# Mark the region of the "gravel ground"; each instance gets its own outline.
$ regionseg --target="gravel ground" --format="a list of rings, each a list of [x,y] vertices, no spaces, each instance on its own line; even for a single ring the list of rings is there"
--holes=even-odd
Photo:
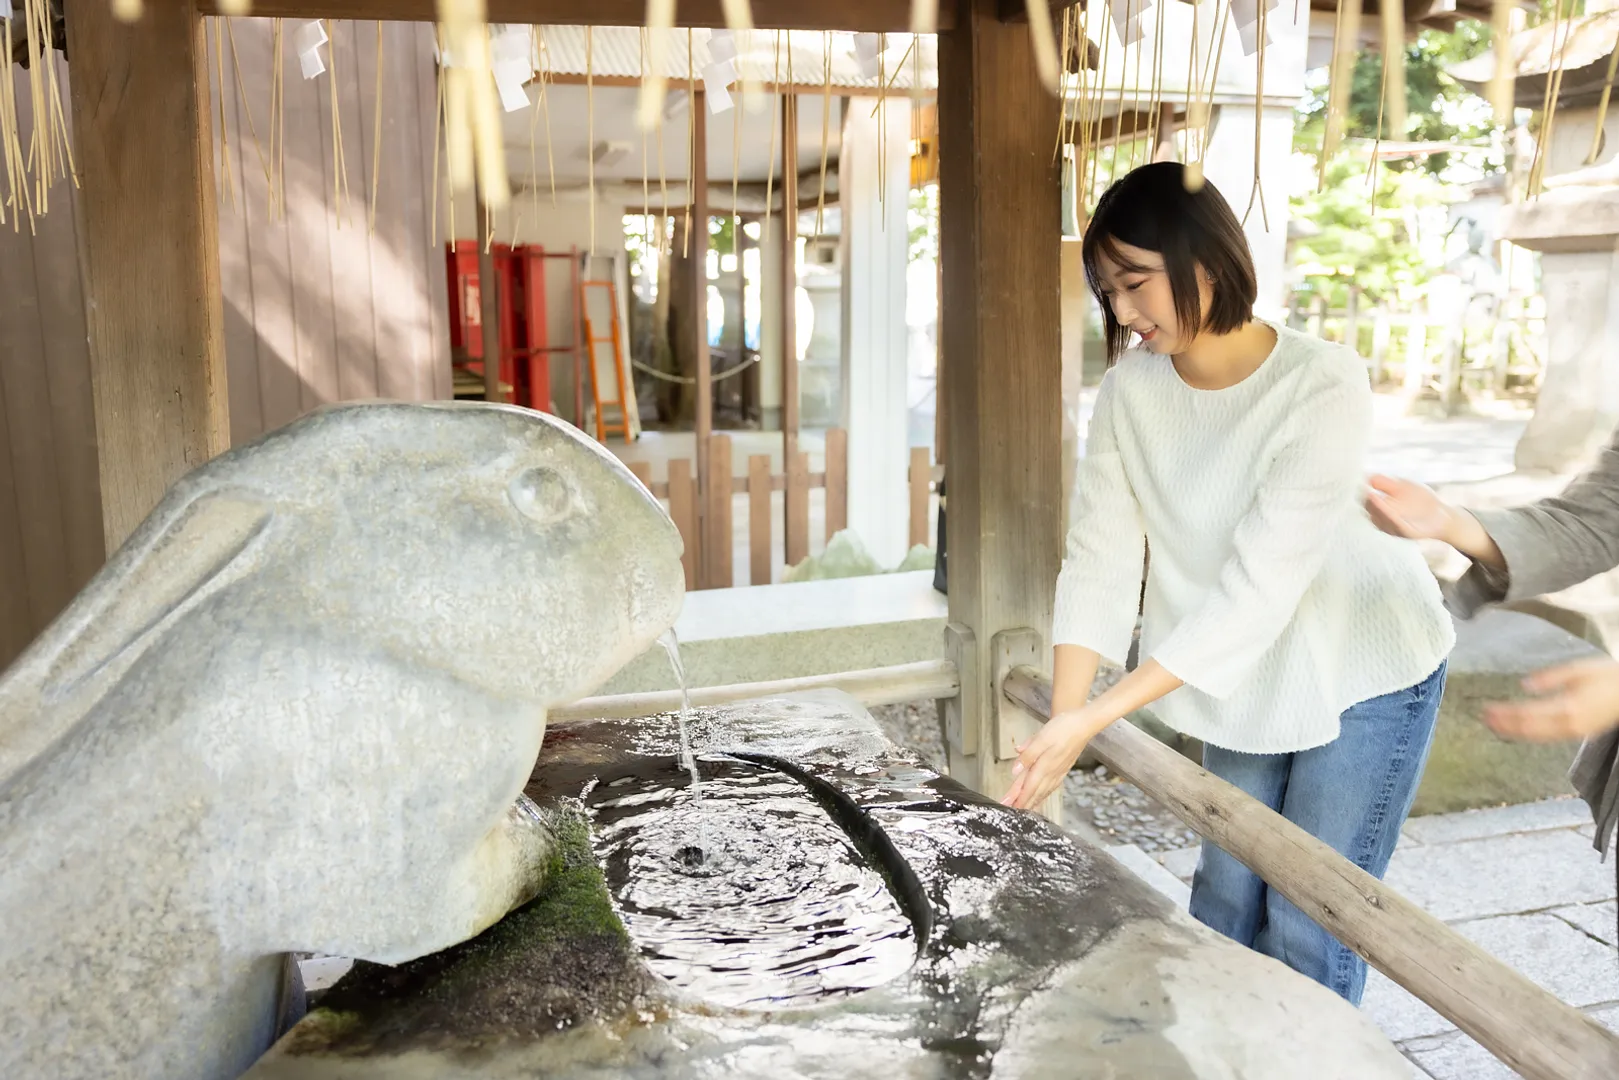
[[[1090,770],[1073,770],[1064,784],[1064,828],[1083,839],[1106,846],[1132,843],[1151,854],[1197,845],[1199,838],[1172,814],[1133,785],[1111,774],[1103,765]],[[944,756],[935,703],[930,701],[872,708],[871,712],[890,739],[916,752],[935,771],[944,772]]]

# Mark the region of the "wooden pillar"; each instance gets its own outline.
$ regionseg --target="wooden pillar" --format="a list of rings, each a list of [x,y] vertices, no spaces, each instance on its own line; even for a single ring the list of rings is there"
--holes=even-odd
[[[499,286],[492,250],[493,225],[486,207],[480,197],[475,200],[475,234],[478,250],[480,313],[481,317],[485,400],[491,402],[503,402],[500,384],[500,360],[501,356]],[[576,417],[577,426],[584,429],[584,419],[582,413]]]
[[[172,482],[230,446],[210,108],[204,28],[194,0],[148,4],[136,24],[116,23],[106,2],[75,3],[68,21],[73,122],[81,195],[85,292],[105,540],[110,555],[158,503]]]
[[[993,674],[1025,654],[1049,670],[1052,599],[1062,543],[1060,388],[1060,173],[1049,144],[1059,104],[1039,83],[1027,26],[1001,24],[995,0],[963,0],[955,27],[940,36],[941,247],[944,262],[941,312],[949,476],[949,609],[954,647],[968,650],[963,669],[979,673],[963,685],[960,721],[951,725],[951,773],[992,796],[1009,787],[1013,743],[1035,729],[1035,721],[996,711]]]
[[[782,205],[782,224],[780,250],[781,309],[783,472],[791,474],[798,450],[800,417],[796,317],[798,213],[798,99],[796,93],[788,92],[782,95],[781,115],[783,154],[781,191]],[[786,560],[791,565],[808,553],[794,551],[794,536],[808,536],[808,523],[803,521],[795,532],[793,500],[785,500],[784,535],[787,539]]]
[[[705,91],[699,89],[691,96],[692,158],[689,168],[691,211],[689,272],[695,276],[695,303],[687,333],[695,335],[691,353],[696,357],[695,386],[695,427],[699,493],[698,504],[703,515],[699,530],[704,553],[712,551],[717,540],[710,536],[708,526],[709,442],[713,426],[713,394],[711,360],[707,330],[708,293],[709,209],[707,163],[707,109]],[[731,583],[714,581],[711,560],[705,557],[699,560],[700,588],[726,587]]]

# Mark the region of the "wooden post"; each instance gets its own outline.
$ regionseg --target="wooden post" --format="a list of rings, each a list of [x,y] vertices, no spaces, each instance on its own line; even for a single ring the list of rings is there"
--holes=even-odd
[[[1347,305],[1344,338],[1344,343],[1358,353],[1359,349],[1359,335],[1360,315],[1359,311],[1360,291],[1358,287],[1352,286],[1347,290]]]
[[[114,552],[180,476],[230,447],[209,87],[203,21],[193,0],[148,5],[143,17],[132,25],[116,22],[107,3],[74,4],[68,21],[74,141],[82,187],[84,283],[106,553]]]
[[[927,447],[912,447],[908,472],[910,509],[909,518],[909,546],[927,545],[928,540],[928,514],[931,479],[931,468],[930,453]]]
[[[699,589],[699,566],[701,559],[700,535],[696,494],[689,459],[673,459],[668,465],[669,506],[671,517],[681,535],[683,543],[682,561],[687,591]]]
[[[733,564],[732,502],[733,497],[731,440],[728,435],[718,434],[710,437],[708,465],[710,473],[706,487],[705,526],[703,530],[705,552],[704,563],[705,588],[728,588],[734,585]]]
[[[475,226],[474,233],[478,247],[478,256],[485,400],[491,402],[503,402],[500,381],[500,311],[498,295],[499,285],[496,274],[492,249],[493,229],[487,208],[480,198],[475,198]],[[577,419],[578,427],[584,428],[582,409]]]
[[[795,566],[809,555],[808,507],[809,496],[808,454],[796,451],[786,463],[785,520],[786,530],[784,539],[786,562],[789,567]]]
[[[772,546],[771,511],[773,482],[770,455],[750,455],[747,487],[749,512],[750,585],[764,585],[772,583]]]
[[[1391,325],[1387,308],[1384,304],[1379,304],[1374,311],[1373,338],[1370,361],[1371,383],[1375,387],[1381,384],[1384,380],[1391,329]]]
[[[798,101],[795,93],[783,93],[781,115],[783,148],[782,201],[781,279],[782,345],[782,397],[783,469],[790,474],[798,454],[800,414],[796,323],[798,192]],[[797,527],[807,537],[808,521],[794,522],[798,508],[790,496],[784,504],[784,535],[789,538],[788,565],[794,565],[791,541]]]
[[[828,543],[839,532],[847,527],[848,496],[847,431],[841,428],[827,429],[825,441],[825,538]]]
[[[699,533],[705,551],[714,542],[709,536],[710,482],[709,457],[713,423],[713,394],[711,360],[707,331],[709,226],[707,155],[707,112],[705,91],[699,89],[691,96],[692,154],[689,171],[691,206],[691,224],[688,238],[691,254],[690,271],[695,277],[695,301],[688,332],[695,335],[692,355],[696,357],[695,388],[695,430],[698,485]],[[707,578],[709,560],[699,559],[699,588],[728,587],[731,581],[716,582]]]
[[[1040,634],[1042,659],[1049,659],[1051,612],[1062,538],[1060,378],[1060,174],[1049,139],[1058,117],[1058,101],[1040,85],[1028,28],[1000,23],[995,0],[962,0],[955,28],[940,34],[940,101],[943,372],[949,454],[949,617],[976,651],[976,671],[994,671],[991,644],[1002,631],[1029,628]],[[986,687],[963,695],[960,738],[950,754],[952,775],[989,795],[1001,795],[1009,785],[1011,761],[1003,759],[994,740],[979,733],[993,716]]]

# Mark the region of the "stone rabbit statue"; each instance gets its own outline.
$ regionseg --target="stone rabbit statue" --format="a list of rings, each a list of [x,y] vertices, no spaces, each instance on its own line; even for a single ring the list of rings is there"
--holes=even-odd
[[[656,502],[618,461],[570,427],[543,415],[505,406],[375,404],[330,407],[195,469],[181,480],[68,609],[0,679],[0,1074],[8,1080],[209,1080],[239,1075],[273,1038],[284,953],[303,950],[400,963],[475,936],[538,890],[552,846],[543,822],[516,804],[541,747],[547,707],[585,695],[672,625],[683,601],[680,536]]]

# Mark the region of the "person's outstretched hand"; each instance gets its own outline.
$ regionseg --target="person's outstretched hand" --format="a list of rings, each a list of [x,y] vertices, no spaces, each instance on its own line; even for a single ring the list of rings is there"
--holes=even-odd
[[[1057,790],[1098,729],[1094,719],[1083,709],[1058,715],[1038,731],[1029,741],[1018,747],[1018,760],[1014,768],[1014,782],[1001,801],[1005,805],[1019,809],[1035,809]]]
[[[1370,477],[1365,506],[1374,523],[1383,531],[1395,536],[1411,539],[1429,539],[1449,542],[1455,523],[1455,511],[1429,488],[1417,482],[1380,475]]]
[[[1525,690],[1541,696],[1525,701],[1487,705],[1483,719],[1501,737],[1523,741],[1548,742],[1584,738],[1619,726],[1619,662],[1603,657],[1564,665],[1537,672],[1524,680]]]

